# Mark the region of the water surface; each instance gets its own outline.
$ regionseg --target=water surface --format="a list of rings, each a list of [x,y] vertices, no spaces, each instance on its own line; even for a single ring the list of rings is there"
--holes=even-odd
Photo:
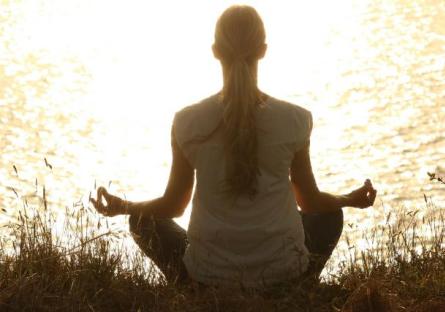
[[[207,1],[188,3],[176,1],[142,3],[135,1],[116,2],[35,0],[37,1],[0,1],[0,207],[7,210],[0,218],[4,222],[15,216],[25,199],[30,205],[42,201],[44,187],[50,206],[61,211],[86,200],[96,184],[109,185],[113,192],[135,200],[152,198],[162,194],[167,180],[171,161],[169,136],[173,112],[217,91],[221,83],[219,65],[211,56],[212,33],[216,17],[230,1],[212,4]],[[371,226],[393,207],[402,206],[408,211],[424,206],[424,194],[442,208],[445,202],[445,187],[428,181],[427,171],[445,175],[445,2],[441,1],[350,1],[319,1],[298,5],[294,1],[269,3],[251,1],[264,17],[268,34],[269,52],[260,69],[260,84],[264,91],[304,106],[313,112],[312,158],[314,170],[321,189],[336,193],[344,193],[361,184],[365,178],[372,178],[379,192],[375,209],[365,211],[347,210],[346,223]],[[186,226],[190,209],[179,223]]]

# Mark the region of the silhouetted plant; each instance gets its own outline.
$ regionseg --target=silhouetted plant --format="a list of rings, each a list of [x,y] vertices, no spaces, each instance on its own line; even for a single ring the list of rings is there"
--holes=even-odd
[[[429,172],[427,173],[430,178],[430,181],[437,181],[443,184],[445,184],[445,181],[443,177],[439,176],[435,173],[431,173]]]
[[[368,231],[360,231],[362,236],[353,240],[345,233],[342,240],[343,244],[347,243],[345,256],[338,250],[336,257],[342,261],[336,267],[330,266],[324,280],[318,285],[307,288],[299,284],[277,286],[266,291],[237,291],[213,288],[203,288],[196,285],[178,286],[166,284],[159,272],[140,254],[132,252],[132,245],[124,246],[125,232],[119,232],[109,227],[108,222],[81,204],[65,210],[66,219],[60,236],[60,222],[44,198],[41,207],[27,207],[19,213],[16,220],[3,229],[0,238],[0,311],[30,311],[37,310],[66,311],[84,310],[99,311],[353,311],[442,311],[445,307],[445,210],[436,208],[430,200],[426,203],[427,209],[407,210],[392,210],[385,217],[385,222]],[[361,249],[356,246],[356,239],[366,240],[371,248]],[[443,179],[433,176],[435,180],[443,183]]]

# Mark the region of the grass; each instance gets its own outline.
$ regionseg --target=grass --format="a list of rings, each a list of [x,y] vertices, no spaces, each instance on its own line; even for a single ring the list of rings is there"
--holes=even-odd
[[[384,222],[361,236],[371,248],[360,250],[351,245],[346,235],[342,238],[343,250],[335,255],[342,260],[332,267],[320,285],[309,287],[298,285],[283,286],[261,291],[236,291],[228,289],[203,288],[193,285],[179,287],[166,284],[144,257],[133,249],[134,245],[121,243],[128,240],[124,230],[117,231],[104,220],[81,205],[72,211],[65,211],[63,216],[68,216],[63,222],[44,202],[41,209],[31,209],[25,205],[16,220],[2,230],[3,234],[0,243],[0,311],[422,311],[445,311],[445,211],[436,207],[425,197],[426,207],[419,211],[388,213]]]

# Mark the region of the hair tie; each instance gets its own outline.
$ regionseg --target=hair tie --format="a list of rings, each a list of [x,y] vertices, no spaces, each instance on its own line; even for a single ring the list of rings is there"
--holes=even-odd
[[[237,55],[233,57],[233,59],[232,57],[233,63],[238,62],[247,62],[247,56],[245,55]]]

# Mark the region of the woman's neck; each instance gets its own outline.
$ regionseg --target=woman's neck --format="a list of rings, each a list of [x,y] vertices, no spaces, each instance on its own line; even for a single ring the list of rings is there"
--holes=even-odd
[[[251,73],[255,80],[255,82],[257,81],[258,71],[258,61],[256,61],[251,64],[249,64],[249,66]],[[229,65],[227,65],[223,63],[221,63],[222,67],[223,80],[224,84],[229,74]]]

